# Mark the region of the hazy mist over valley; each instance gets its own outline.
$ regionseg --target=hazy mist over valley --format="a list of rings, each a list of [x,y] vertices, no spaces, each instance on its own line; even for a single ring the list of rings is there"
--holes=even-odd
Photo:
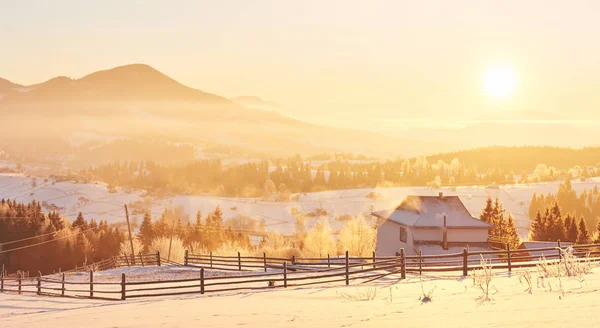
[[[20,328],[65,327],[328,327],[598,327],[600,278],[600,5],[599,1],[495,0],[478,1],[242,0],[126,0],[80,1],[0,0],[0,327]]]

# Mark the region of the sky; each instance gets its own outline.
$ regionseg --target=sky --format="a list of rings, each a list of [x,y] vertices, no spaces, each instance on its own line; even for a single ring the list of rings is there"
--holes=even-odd
[[[186,85],[228,97],[252,95],[283,104],[287,114],[314,121],[333,120],[349,125],[392,119],[469,119],[504,110],[532,110],[570,116],[581,116],[597,110],[600,103],[600,21],[600,1],[325,1],[260,1],[152,1],[0,0],[0,77],[25,85],[37,83],[61,75],[78,78],[95,71],[132,63],[148,64]],[[487,94],[483,82],[487,72],[498,66],[508,67],[514,77],[514,92],[507,98],[497,99]]]

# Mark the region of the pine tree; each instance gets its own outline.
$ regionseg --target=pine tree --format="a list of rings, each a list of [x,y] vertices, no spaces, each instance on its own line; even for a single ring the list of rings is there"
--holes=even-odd
[[[587,244],[590,242],[590,238],[588,230],[585,221],[583,217],[581,217],[579,221],[579,231],[576,243],[579,244]]]
[[[546,226],[545,222],[544,217],[540,211],[538,210],[536,214],[535,218],[531,226],[530,235],[530,239],[534,241],[545,241],[546,239]]]
[[[79,212],[77,217],[75,221],[73,222],[72,227],[75,228],[79,228],[81,232],[87,230],[87,223],[82,214],[82,212]]]
[[[594,241],[592,242],[596,243],[600,243],[600,218],[598,218],[596,226],[596,237]]]
[[[569,214],[566,219],[565,222],[565,227],[567,231],[567,236],[566,240],[570,242],[575,243],[577,240],[578,232],[578,228],[576,219]]]
[[[520,238],[519,238],[514,218],[511,214],[509,214],[507,219],[506,234],[505,236],[507,241],[510,245],[512,249],[517,249],[520,244]]]
[[[529,213],[529,217],[533,219],[536,215],[538,210],[539,212],[540,208],[540,205],[537,196],[537,195],[534,191],[534,193],[531,200],[528,213]]]
[[[151,214],[148,210],[144,215],[144,217],[137,236],[142,244],[144,249],[144,252],[148,252],[150,246],[151,246],[154,235],[152,220]]]
[[[493,202],[491,197],[488,197],[486,201],[486,205],[482,211],[479,218],[482,221],[491,224],[492,220],[493,210]]]
[[[492,218],[491,223],[495,228],[493,231],[493,235],[499,237],[503,238],[507,236],[505,217],[504,219],[505,210],[500,202],[498,197],[496,197],[492,213]]]

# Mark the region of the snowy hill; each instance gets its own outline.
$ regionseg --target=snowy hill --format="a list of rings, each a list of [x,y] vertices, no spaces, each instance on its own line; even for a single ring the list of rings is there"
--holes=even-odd
[[[529,221],[527,212],[533,192],[540,194],[555,193],[558,189],[559,182],[502,186],[497,189],[491,189],[480,186],[434,189],[427,187],[377,188],[340,190],[300,194],[297,201],[281,202],[272,202],[249,198],[236,198],[201,196],[187,196],[183,195],[164,199],[151,199],[150,209],[155,220],[169,204],[182,207],[192,218],[198,210],[205,215],[219,205],[223,212],[225,219],[239,215],[249,216],[257,220],[264,219],[267,230],[292,235],[295,229],[295,215],[291,214],[294,208],[300,213],[308,214],[318,209],[324,209],[330,218],[334,230],[341,229],[342,223],[333,219],[343,215],[367,214],[372,210],[388,209],[397,205],[408,195],[437,195],[440,191],[447,195],[459,196],[473,216],[477,217],[484,206],[487,196],[498,197],[506,210],[514,215],[520,235],[526,237]],[[106,219],[110,222],[119,222],[124,220],[123,205],[137,202],[148,202],[142,191],[126,192],[121,190],[110,194],[105,184],[80,184],[69,182],[54,183],[38,178],[33,188],[31,178],[15,174],[0,174],[0,198],[8,198],[23,202],[35,200],[46,204],[45,210],[54,208],[73,220],[81,210],[86,218]],[[597,179],[589,179],[584,182],[578,181],[572,182],[572,186],[578,193],[586,189],[592,189],[600,183]],[[374,199],[365,197],[373,191],[381,197]],[[307,222],[309,227],[316,222],[316,218]],[[142,214],[132,214],[133,218],[140,218]]]

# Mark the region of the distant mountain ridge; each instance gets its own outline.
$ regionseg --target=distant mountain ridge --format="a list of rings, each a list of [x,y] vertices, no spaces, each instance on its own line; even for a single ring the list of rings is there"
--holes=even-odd
[[[223,97],[188,87],[178,82],[146,64],[132,64],[95,72],[78,79],[72,79],[62,76],[51,79],[45,82],[25,87],[27,91],[22,93],[15,90],[8,90],[5,95],[4,102],[16,103],[57,101],[61,102],[86,101],[182,101],[232,105],[232,102]]]
[[[237,97],[232,100],[186,86],[145,64],[132,64],[95,72],[76,79],[60,76],[38,84],[22,86],[3,80],[0,86],[0,115],[8,113],[13,121],[10,125],[12,136],[22,138],[36,137],[45,140],[54,136],[67,140],[72,133],[89,132],[117,137],[143,137],[197,145],[228,145],[254,154],[258,153],[270,156],[292,156],[296,154],[312,155],[327,152],[345,152],[362,153],[372,156],[395,156],[399,153],[422,153],[424,148],[430,148],[429,143],[423,143],[418,140],[397,139],[376,132],[328,127],[324,121],[323,125],[311,124],[285,116],[273,110],[275,103],[251,96]],[[63,128],[70,123],[69,129]]]
[[[257,108],[262,108],[266,109],[271,108],[278,108],[283,106],[275,102],[265,100],[259,97],[253,96],[238,96],[229,99],[236,103],[246,107]]]

